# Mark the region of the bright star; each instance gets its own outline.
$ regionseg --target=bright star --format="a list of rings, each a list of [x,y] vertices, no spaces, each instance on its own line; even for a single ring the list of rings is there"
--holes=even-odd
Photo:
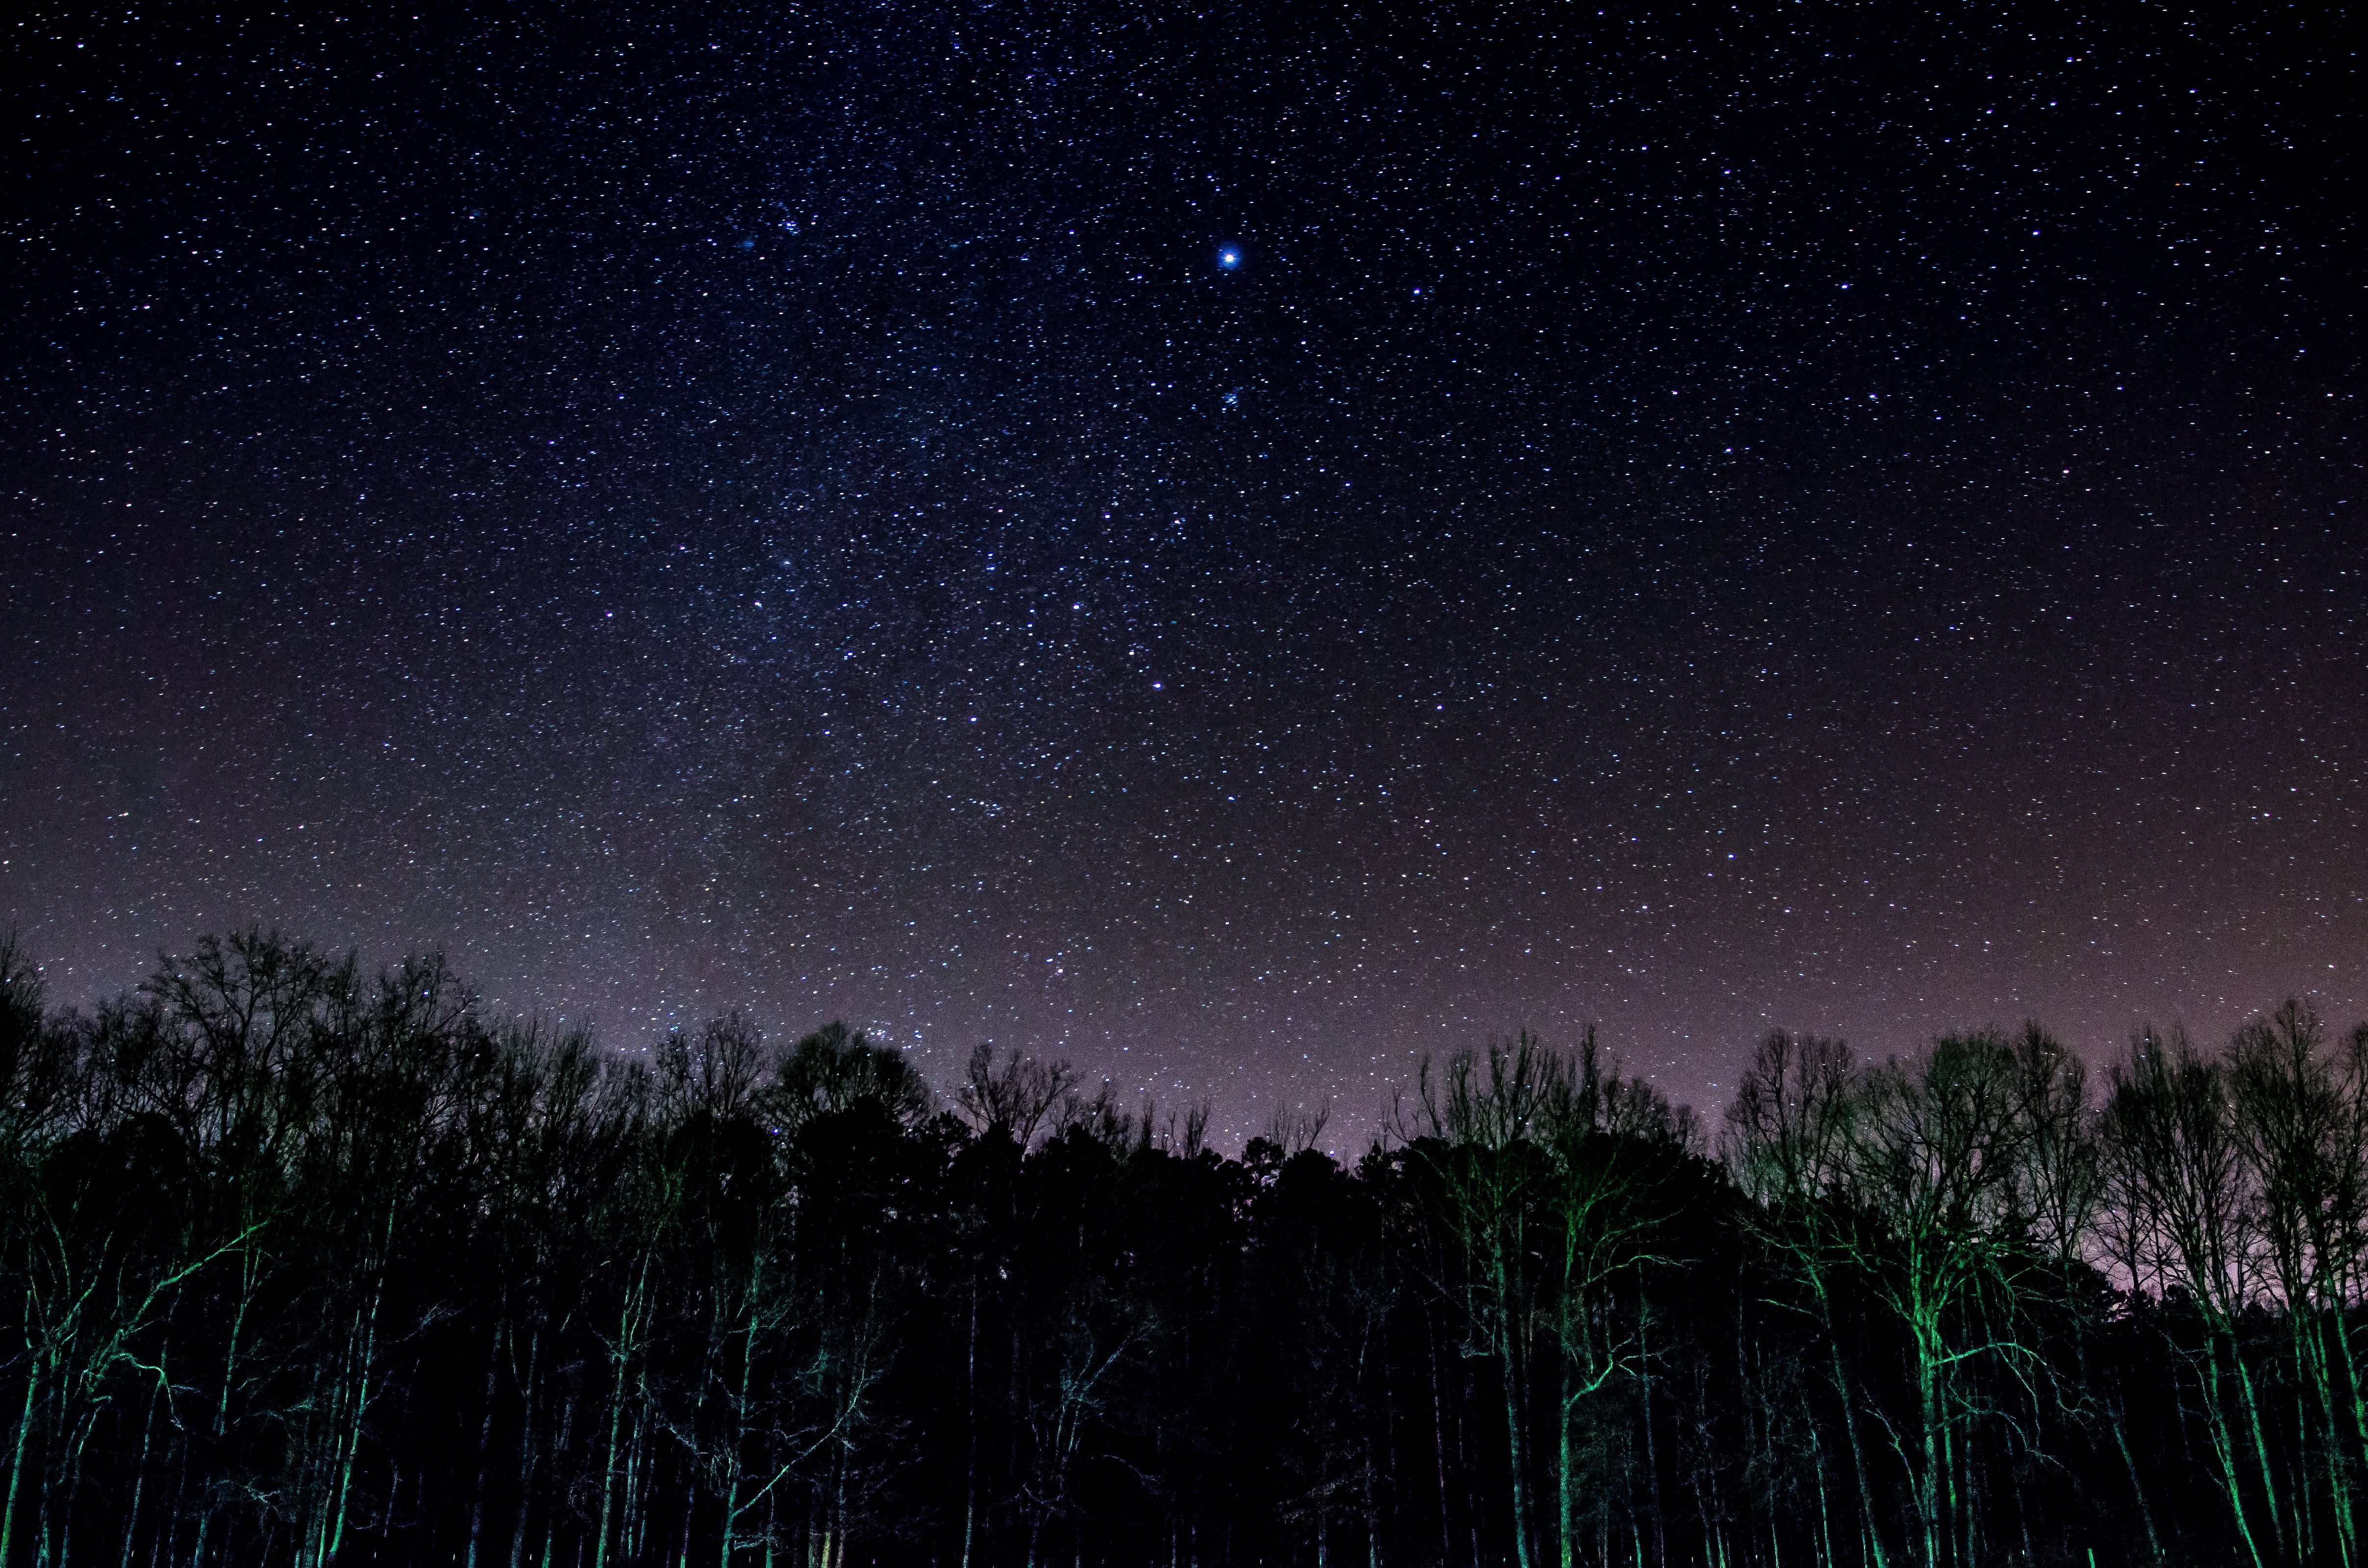
[[[1218,253],[1218,262],[1221,267],[1229,269],[1237,267],[1240,261],[1240,252],[1232,248],[1224,248]]]

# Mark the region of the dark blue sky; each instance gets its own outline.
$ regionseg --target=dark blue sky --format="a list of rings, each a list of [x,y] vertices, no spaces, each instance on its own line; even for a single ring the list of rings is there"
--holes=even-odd
[[[981,1038],[1055,1055],[1170,1102],[1210,1096],[1235,1138],[1283,1104],[1337,1100],[1337,1129],[1361,1137],[1415,1058],[1530,1026],[1564,1043],[1588,1020],[1675,1096],[1711,1108],[1756,1036],[1779,1024],[1903,1051],[1946,1028],[2039,1018],[2099,1054],[2146,1017],[2212,1034],[2294,992],[2347,1026],[2368,1009],[2368,701],[2362,698],[2360,80],[2331,7],[2218,21],[2167,11],[1797,6],[1616,12],[1218,6],[1194,16],[1026,5],[788,11],[654,6],[244,23],[40,12],[14,29],[0,469],[9,582],[0,653],[0,911],[71,1002],[113,993],[202,932],[260,921],[379,960],[440,944],[499,1007],[590,1017],[620,1047],[737,1005],[780,1033],[845,1017],[913,1046],[940,1082]]]

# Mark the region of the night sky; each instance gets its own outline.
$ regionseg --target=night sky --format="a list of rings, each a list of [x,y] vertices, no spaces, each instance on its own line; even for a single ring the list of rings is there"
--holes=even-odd
[[[1221,1147],[1330,1098],[1333,1147],[1360,1145],[1416,1058],[1530,1028],[1567,1046],[1586,1023],[1675,1098],[1714,1110],[1770,1027],[1838,1033],[1875,1055],[2033,1016],[2101,1061],[2146,1017],[2212,1037],[2294,993],[2345,1026],[2368,1014],[2368,527],[2362,491],[2362,83],[2340,9],[1791,6],[1662,9],[1050,6],[650,6],[218,21],[187,8],[21,16],[8,27],[0,393],[0,919],[46,967],[52,1001],[89,1006],[205,934],[259,922],[381,961],[440,946],[500,1013],[541,1010],[631,1049],[737,1005],[780,1039],[838,1017],[908,1046],[941,1086],[978,1040],[1066,1057],[1132,1099],[1213,1100]]]

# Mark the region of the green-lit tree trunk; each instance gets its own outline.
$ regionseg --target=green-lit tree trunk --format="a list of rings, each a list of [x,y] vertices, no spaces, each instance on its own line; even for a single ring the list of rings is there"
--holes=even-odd
[[[2342,1406],[2345,1437],[2350,1439],[2337,1457],[2344,1473],[2344,1555],[2348,1564],[2359,1562],[2359,1508],[2356,1505],[2356,1489],[2361,1482],[2361,1466],[2368,1463],[2368,1392],[2361,1388],[2361,1370],[2351,1347],[2351,1316],[2349,1312],[2349,1290],[2343,1282],[2360,1262],[2350,1256],[2328,1298],[2326,1333],[2335,1343],[2335,1360],[2342,1369],[2342,1391],[2330,1391],[2330,1401]]]
[[[163,1396],[159,1390],[152,1388],[149,1398],[143,1403],[141,1448],[133,1474],[133,1486],[125,1510],[122,1536],[119,1550],[119,1560],[127,1565],[132,1562],[138,1525],[145,1494],[156,1422],[156,1411]],[[6,1564],[5,1553],[0,1553],[0,1564]]]
[[[613,1535],[619,1483],[619,1449],[626,1398],[628,1369],[638,1353],[651,1260],[645,1250],[620,1310],[617,1333],[610,1348],[611,1382],[603,1453],[601,1499],[594,1549],[594,1568],[606,1568]]]
[[[1923,1545],[1922,1562],[1930,1568],[1941,1568],[1945,1561],[1942,1540],[1945,1527],[1940,1493],[1946,1463],[1945,1437],[1941,1430],[1939,1381],[1940,1348],[1930,1341],[1936,1337],[1928,1320],[1913,1324],[1919,1471],[1914,1479],[1913,1491]]]
[[[745,1419],[736,1421],[731,1450],[728,1456],[722,1526],[718,1549],[718,1568],[729,1568],[733,1554],[736,1529],[742,1510],[740,1496],[743,1480],[740,1469],[740,1447],[745,1438]],[[751,1387],[750,1366],[752,1357],[744,1351],[738,1392],[739,1403],[745,1409]]]
[[[1809,1424],[1817,1483],[1819,1542],[1821,1546],[1820,1563],[1830,1564],[1834,1559],[1828,1466],[1817,1426],[1813,1417]],[[1771,1542],[1776,1533],[1776,1523],[1772,1508],[1770,1514]]]
[[[378,1375],[380,1316],[383,1304],[386,1271],[392,1257],[394,1214],[390,1203],[379,1239],[379,1254],[366,1299],[358,1308],[347,1358],[346,1379],[336,1397],[332,1461],[335,1469],[334,1493],[315,1561],[324,1567],[336,1562],[344,1545],[349,1517],[354,1481]]]
[[[2106,1420],[2128,1476],[2147,1540],[2149,1561],[2157,1564],[2166,1561],[2164,1549],[2145,1483],[2129,1442],[2126,1402],[2118,1387],[2107,1398]]]
[[[1521,1326],[1513,1320],[1510,1306],[1512,1286],[1500,1256],[1492,1271],[1499,1306],[1497,1358],[1502,1382],[1501,1401],[1506,1427],[1510,1475],[1510,1505],[1517,1568],[1533,1568],[1534,1555],[1526,1430]],[[1519,1247],[1518,1229],[1513,1245]]]
[[[1887,1562],[1875,1507],[1873,1479],[1858,1423],[1857,1400],[1841,1350],[1829,1296],[1821,1279],[1815,1288],[1821,1321],[1824,1324],[1841,1422],[1850,1452],[1861,1510],[1861,1537],[1874,1568],[1884,1568]]]
[[[2204,1399],[2206,1422],[2220,1478],[2237,1531],[2254,1568],[2264,1568],[2263,1551],[2254,1533],[2252,1520],[2243,1497],[2244,1483],[2235,1434],[2228,1420],[2222,1383],[2221,1335],[2215,1326],[2206,1332]]]
[[[1556,1528],[1561,1568],[1576,1568],[1575,1522],[1577,1503],[1573,1432],[1575,1402],[1566,1360],[1558,1357],[1555,1408],[1557,1413],[1557,1462]]]
[[[2340,1431],[2317,1302],[2290,1304],[2287,1313],[2289,1352],[2297,1370],[2298,1392],[2296,1417],[2301,1464],[2294,1509],[2296,1551],[2306,1561],[2318,1558],[2318,1519],[2310,1496],[2313,1455],[2317,1456],[2319,1473],[2328,1492],[2328,1520],[2336,1562],[2346,1568],[2351,1563],[2351,1501]]]
[[[2283,1561],[2288,1551],[2283,1510],[2280,1507],[2271,1449],[2262,1426],[2261,1404],[2250,1369],[2246,1362],[2236,1327],[2232,1323],[2225,1332],[2258,1472],[2263,1487],[2265,1511],[2268,1520],[2272,1551]]]
[[[750,1262],[743,1285],[740,1311],[735,1327],[740,1351],[736,1385],[730,1401],[729,1431],[725,1445],[725,1478],[722,1535],[719,1546],[719,1568],[730,1568],[741,1516],[768,1495],[780,1478],[779,1473],[767,1482],[761,1491],[744,1503],[744,1449],[748,1440],[757,1346],[763,1325],[764,1258],[761,1247]]]
[[[38,1346],[28,1346],[25,1374],[25,1390],[14,1441],[4,1513],[0,1511],[0,1568],[5,1568],[12,1560],[10,1555],[28,1447],[34,1422],[44,1359]],[[27,1323],[33,1322],[32,1291],[28,1288]]]

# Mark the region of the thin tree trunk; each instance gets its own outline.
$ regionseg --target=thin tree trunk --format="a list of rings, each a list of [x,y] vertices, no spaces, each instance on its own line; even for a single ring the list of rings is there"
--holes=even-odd
[[[155,1426],[155,1412],[159,1395],[153,1388],[145,1405],[140,1457],[126,1513],[122,1540],[120,1549],[120,1561],[126,1564],[131,1563],[138,1523],[142,1503]],[[0,1564],[6,1564],[5,1553],[0,1553]]]
[[[606,1568],[618,1485],[618,1449],[626,1389],[625,1381],[628,1362],[637,1346],[640,1313],[651,1260],[645,1251],[633,1284],[630,1289],[620,1311],[619,1335],[611,1356],[613,1369],[609,1414],[605,1443],[600,1515],[594,1550],[594,1568]]]
[[[1652,1362],[1648,1338],[1650,1314],[1645,1294],[1644,1281],[1640,1271],[1636,1282],[1638,1314],[1638,1363],[1649,1501],[1655,1540],[1655,1562],[1666,1563],[1668,1549],[1656,1434],[1654,1430]]]
[[[1838,1395],[1840,1399],[1842,1423],[1852,1455],[1861,1508],[1861,1528],[1874,1568],[1883,1568],[1886,1561],[1873,1497],[1871,1477],[1858,1428],[1854,1397],[1835,1330],[1830,1304],[1821,1281],[1816,1287],[1825,1324]]]
[[[2345,1453],[2325,1331],[2326,1312],[2314,1311],[2306,1321],[2296,1319],[2296,1357],[2306,1363],[2309,1383],[2324,1431],[2324,1460],[2337,1550],[2342,1568],[2351,1568],[2356,1551],[2349,1458]],[[2310,1555],[2312,1540],[2305,1535],[2303,1549],[2305,1556]]]
[[[520,1568],[536,1463],[535,1442],[535,1415],[541,1334],[530,1327],[529,1363],[521,1390],[522,1412],[518,1471],[518,1497],[514,1516],[512,1539],[507,1568]]]
[[[1438,1331],[1434,1314],[1426,1309],[1426,1346],[1430,1364],[1430,1381],[1436,1465],[1436,1482],[1441,1535],[1442,1562],[1452,1559],[1452,1551],[1449,1498],[1444,1407],[1440,1388],[1441,1371],[1438,1344]]]
[[[1527,1456],[1524,1445],[1517,1375],[1511,1364],[1512,1356],[1506,1357],[1504,1402],[1508,1444],[1508,1460],[1511,1475],[1511,1508],[1516,1560],[1520,1568],[1531,1568],[1533,1551],[1530,1536]]]
[[[966,1466],[962,1568],[971,1568],[975,1542],[978,1486],[978,1415],[977,1389],[978,1301],[977,1267],[973,1265],[970,1283],[966,1341]]]
[[[347,1527],[352,1485],[370,1397],[370,1386],[375,1368],[376,1326],[383,1294],[386,1258],[391,1250],[393,1216],[390,1209],[378,1273],[372,1284],[368,1309],[358,1325],[359,1346],[356,1380],[352,1389],[350,1416],[340,1435],[342,1450],[333,1525],[324,1562],[334,1562],[341,1551]]]
[[[26,1450],[33,1423],[43,1356],[35,1348],[27,1359],[26,1390],[14,1445],[4,1513],[0,1511],[0,1566],[8,1563]],[[31,1317],[32,1292],[28,1289],[28,1319]]]
[[[2164,1561],[2164,1551],[2142,1476],[2128,1441],[2126,1410],[2118,1391],[2108,1413],[2108,1421],[2127,1471],[2147,1539],[2150,1561],[2158,1564]]]
[[[1510,1278],[1501,1265],[1496,1269],[1502,1348],[1500,1359],[1504,1382],[1502,1392],[1508,1436],[1515,1551],[1517,1568],[1533,1568],[1534,1554],[1525,1432],[1524,1387],[1520,1336],[1512,1310]]]
[[[1573,1526],[1576,1508],[1573,1432],[1573,1399],[1568,1389],[1569,1378],[1568,1357],[1557,1356],[1557,1383],[1555,1405],[1557,1415],[1557,1449],[1556,1529],[1559,1543],[1558,1557],[1562,1568],[1576,1568],[1576,1542]]]
[[[507,1322],[506,1317],[495,1328],[489,1349],[474,1484],[469,1519],[469,1528],[464,1561],[467,1568],[476,1568],[487,1484],[491,1434],[494,1423],[498,1370]]]
[[[2352,1346],[2349,1325],[2349,1306],[2346,1293],[2340,1280],[2329,1293],[2328,1319],[2344,1375],[2345,1407],[2351,1447],[2340,1459],[2346,1473],[2348,1495],[2360,1476],[2356,1466],[2368,1461],[2368,1402],[2363,1402],[2362,1382]],[[2350,1528],[2355,1560],[2357,1549],[2356,1508]]]
[[[239,1364],[245,1320],[252,1307],[259,1265],[257,1249],[251,1240],[240,1248],[240,1270],[235,1310],[232,1315],[220,1392],[212,1416],[210,1456],[217,1464],[227,1437],[228,1410]],[[214,1508],[211,1497],[207,1495],[199,1510],[190,1562],[191,1568],[203,1568]],[[243,1221],[253,1210],[242,1208]],[[260,1222],[255,1222],[251,1228],[260,1230]]]
[[[742,1364],[736,1403],[733,1411],[722,1537],[719,1551],[719,1568],[730,1568],[735,1533],[741,1507],[739,1501],[743,1470],[740,1454],[746,1438],[747,1418],[753,1383],[753,1362],[757,1328],[757,1307],[761,1278],[752,1259],[750,1278],[747,1281],[742,1337]]]
[[[2250,1373],[2232,1325],[2227,1337],[2248,1428],[2265,1493],[2265,1511],[2268,1516],[2272,1550],[2283,1558],[2286,1551],[2286,1533],[2271,1469],[2271,1453],[2262,1430],[2260,1405]]]
[[[2207,1428],[2237,1527],[2254,1568],[2263,1568],[2263,1555],[2242,1497],[2234,1435],[2229,1429],[2221,1390],[2222,1374],[2219,1358],[2220,1335],[2214,1329],[2207,1329],[2206,1364],[2207,1381],[2204,1392]]]

